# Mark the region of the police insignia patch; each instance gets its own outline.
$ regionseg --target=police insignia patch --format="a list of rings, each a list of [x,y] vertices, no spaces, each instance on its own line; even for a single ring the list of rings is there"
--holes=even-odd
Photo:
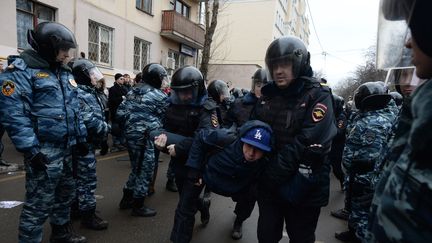
[[[77,87],[77,84],[75,80],[73,79],[69,79],[69,83],[74,87]]]
[[[339,129],[343,128],[344,124],[344,121],[343,120],[339,120],[338,123],[338,128],[341,128]]]
[[[219,124],[217,116],[216,112],[215,114],[214,112],[211,116],[211,120],[212,126],[216,128],[217,126],[218,128]]]
[[[39,78],[48,78],[49,76],[49,74],[45,72],[38,72],[37,74],[36,72],[36,77]]]
[[[324,119],[325,115],[327,111],[327,106],[323,105],[325,104],[317,103],[312,111],[312,118],[314,122],[318,122]]]
[[[15,89],[15,85],[13,81],[9,80],[5,80],[3,83],[2,88],[2,94],[6,96],[10,96],[14,93]]]
[[[370,144],[370,143],[374,142],[376,135],[375,133],[371,131],[367,131],[364,136],[365,136],[365,138],[366,142]]]

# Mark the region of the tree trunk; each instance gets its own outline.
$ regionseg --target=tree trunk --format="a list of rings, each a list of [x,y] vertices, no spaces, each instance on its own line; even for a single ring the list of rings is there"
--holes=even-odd
[[[203,74],[204,80],[206,80],[208,71],[208,66],[210,58],[210,54],[211,46],[213,40],[213,36],[217,25],[217,18],[219,10],[219,0],[214,0],[213,3],[212,9],[210,12],[209,7],[209,0],[205,1],[205,11],[206,9],[205,17],[206,23],[205,40],[202,55],[202,59],[200,69],[201,73]],[[211,20],[210,22],[210,18],[211,16]]]

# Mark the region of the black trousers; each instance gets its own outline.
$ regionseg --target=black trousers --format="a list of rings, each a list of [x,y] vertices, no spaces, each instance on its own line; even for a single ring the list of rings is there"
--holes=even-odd
[[[308,207],[292,206],[282,201],[269,198],[259,198],[258,199],[259,210],[258,229],[258,237],[259,243],[276,243],[280,241],[282,237],[283,227],[285,221],[287,233],[290,239],[290,243],[313,243],[315,240],[315,231],[320,211],[320,207]]]
[[[195,215],[199,209],[203,209],[202,200],[200,200],[200,195],[203,189],[204,185],[196,186],[193,181],[187,178],[187,168],[183,165],[176,165],[175,168],[176,181],[175,181],[179,191],[179,201],[175,212],[174,223],[173,228],[171,232],[170,239],[173,243],[189,243],[192,237],[195,220]]]
[[[236,214],[238,220],[242,222],[249,218],[252,213],[255,206],[255,204],[257,200],[257,189],[256,185],[252,185],[252,186],[243,192],[239,194],[232,196],[232,200],[236,202],[234,213]]]

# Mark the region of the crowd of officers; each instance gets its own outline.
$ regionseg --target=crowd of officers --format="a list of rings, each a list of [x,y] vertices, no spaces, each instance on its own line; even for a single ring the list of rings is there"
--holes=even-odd
[[[236,202],[232,239],[241,239],[243,222],[250,216],[256,202],[259,208],[257,235],[259,243],[272,243],[281,241],[284,226],[291,242],[314,242],[316,228],[321,208],[328,204],[331,167],[346,193],[346,207],[333,214],[348,219],[348,231],[336,234],[339,240],[358,242],[431,242],[431,168],[428,162],[431,135],[430,96],[432,69],[431,34],[426,23],[431,4],[425,0],[412,2],[384,0],[386,6],[397,6],[402,2],[411,2],[409,11],[396,11],[400,18],[406,18],[412,33],[405,46],[413,50],[416,75],[425,80],[420,86],[407,88],[396,86],[398,93],[390,94],[386,84],[380,81],[367,82],[359,86],[346,104],[342,98],[332,93],[325,80],[314,78],[309,53],[301,39],[290,36],[275,39],[268,47],[265,58],[267,70],[259,69],[253,74],[251,91],[247,92],[235,91],[237,98],[230,94],[227,83],[222,80],[211,81],[207,86],[200,71],[190,65],[175,70],[168,88],[167,72],[160,64],[149,63],[135,79],[135,84],[125,88],[123,75],[117,75],[108,97],[104,93],[103,75],[92,62],[82,57],[68,62],[70,49],[77,47],[72,31],[59,23],[43,22],[27,33],[32,48],[9,58],[6,71],[0,75],[1,122],[18,151],[23,153],[26,172],[26,196],[19,223],[19,242],[41,242],[43,224],[49,216],[52,229],[50,242],[87,242],[86,238],[73,232],[70,221],[71,210],[80,215],[82,225],[95,230],[107,229],[109,223],[96,215],[95,191],[96,187],[96,147],[104,154],[108,151],[107,134],[113,134],[113,151],[128,149],[131,165],[131,170],[119,205],[120,209],[132,209],[131,216],[148,217],[156,216],[156,211],[143,203],[153,192],[151,188],[156,174],[159,151],[170,155],[170,181],[179,193],[170,239],[174,243],[191,242],[196,212],[200,212],[202,225],[209,223],[210,192],[230,197]]]

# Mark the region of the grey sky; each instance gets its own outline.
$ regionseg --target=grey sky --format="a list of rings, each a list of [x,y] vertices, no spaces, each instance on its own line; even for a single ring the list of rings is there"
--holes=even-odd
[[[312,55],[311,60],[311,64],[315,71],[323,71],[331,86],[348,76],[354,71],[356,66],[364,64],[364,52],[371,46],[376,44],[379,0],[309,0],[310,8],[319,39],[325,52],[329,53],[325,58],[321,55],[322,51],[313,28],[312,22],[309,16],[311,33],[310,38],[309,50]]]

